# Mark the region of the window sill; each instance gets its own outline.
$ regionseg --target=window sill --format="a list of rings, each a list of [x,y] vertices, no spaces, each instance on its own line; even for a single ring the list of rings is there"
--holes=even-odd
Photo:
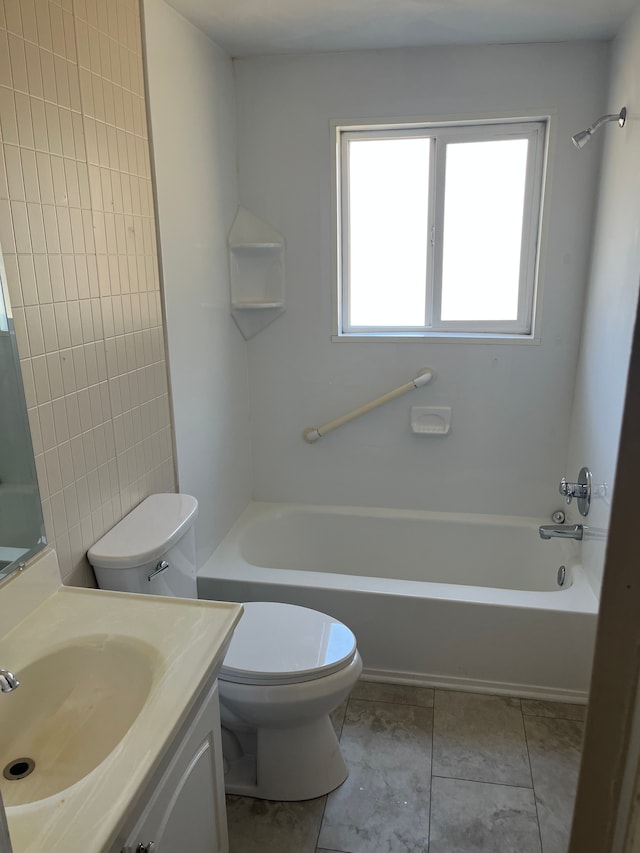
[[[523,345],[540,344],[540,337],[532,335],[512,334],[486,334],[451,332],[434,332],[420,333],[412,332],[403,334],[399,333],[364,333],[360,334],[354,333],[332,335],[331,340],[337,343],[378,343],[382,342],[397,343],[436,343],[485,345],[508,344]]]

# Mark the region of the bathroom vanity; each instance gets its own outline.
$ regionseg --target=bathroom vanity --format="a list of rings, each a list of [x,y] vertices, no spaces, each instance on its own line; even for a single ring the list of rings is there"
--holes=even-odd
[[[228,849],[222,764],[222,753],[217,685],[216,680],[197,701],[182,730],[168,749],[161,766],[148,784],[132,817],[121,829],[110,853],[175,853],[184,850],[193,853],[225,853]]]
[[[15,767],[15,777],[0,781],[14,853],[58,853],[76,851],[87,853],[175,853],[184,849],[198,853],[227,853],[227,843],[216,675],[243,608],[238,605],[62,587],[54,551],[46,550],[24,571],[0,586],[0,603],[3,613],[0,667],[13,671],[21,686],[0,695],[0,769]],[[35,765],[24,774],[28,759]]]

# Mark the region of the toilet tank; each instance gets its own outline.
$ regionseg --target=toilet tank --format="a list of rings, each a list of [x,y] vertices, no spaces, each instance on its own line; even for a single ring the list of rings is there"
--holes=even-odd
[[[198,510],[197,500],[193,496],[182,494],[156,494],[145,499],[89,549],[87,556],[93,568],[100,588],[119,591],[191,598],[197,598],[194,524]]]

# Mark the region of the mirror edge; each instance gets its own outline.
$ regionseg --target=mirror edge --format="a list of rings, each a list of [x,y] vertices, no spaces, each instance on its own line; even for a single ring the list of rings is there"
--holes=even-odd
[[[1,245],[0,248],[0,335],[5,334],[9,336],[10,348],[13,358],[13,366],[19,391],[21,392],[21,401],[25,426],[25,436],[28,443],[30,470],[33,482],[33,486],[37,493],[40,516],[39,521],[39,539],[29,548],[3,548],[0,542],[0,583],[16,572],[29,560],[46,547],[47,543],[41,504],[41,499],[36,469],[34,453],[19,355],[5,265]]]

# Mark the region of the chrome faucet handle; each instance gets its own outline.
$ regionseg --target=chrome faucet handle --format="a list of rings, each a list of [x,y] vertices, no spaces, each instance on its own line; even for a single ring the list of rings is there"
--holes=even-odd
[[[559,488],[560,494],[564,496],[567,504],[571,504],[572,500],[574,496],[573,488],[572,488],[575,484],[568,483],[565,477],[562,477],[560,481]]]
[[[8,670],[0,668],[0,692],[6,693],[11,692],[19,686],[20,682],[13,673]]]
[[[574,497],[579,499],[587,497],[587,489],[586,484],[580,482],[576,483],[571,483],[567,481],[565,477],[563,477],[560,482],[559,487],[559,491],[561,495],[565,496],[567,504],[570,504]]]
[[[567,504],[570,504],[573,498],[576,498],[578,503],[578,509],[581,515],[586,516],[589,510],[591,497],[591,488],[592,476],[589,468],[583,467],[580,471],[578,477],[578,482],[568,482],[565,477],[562,477],[559,485],[559,491],[566,499]]]

